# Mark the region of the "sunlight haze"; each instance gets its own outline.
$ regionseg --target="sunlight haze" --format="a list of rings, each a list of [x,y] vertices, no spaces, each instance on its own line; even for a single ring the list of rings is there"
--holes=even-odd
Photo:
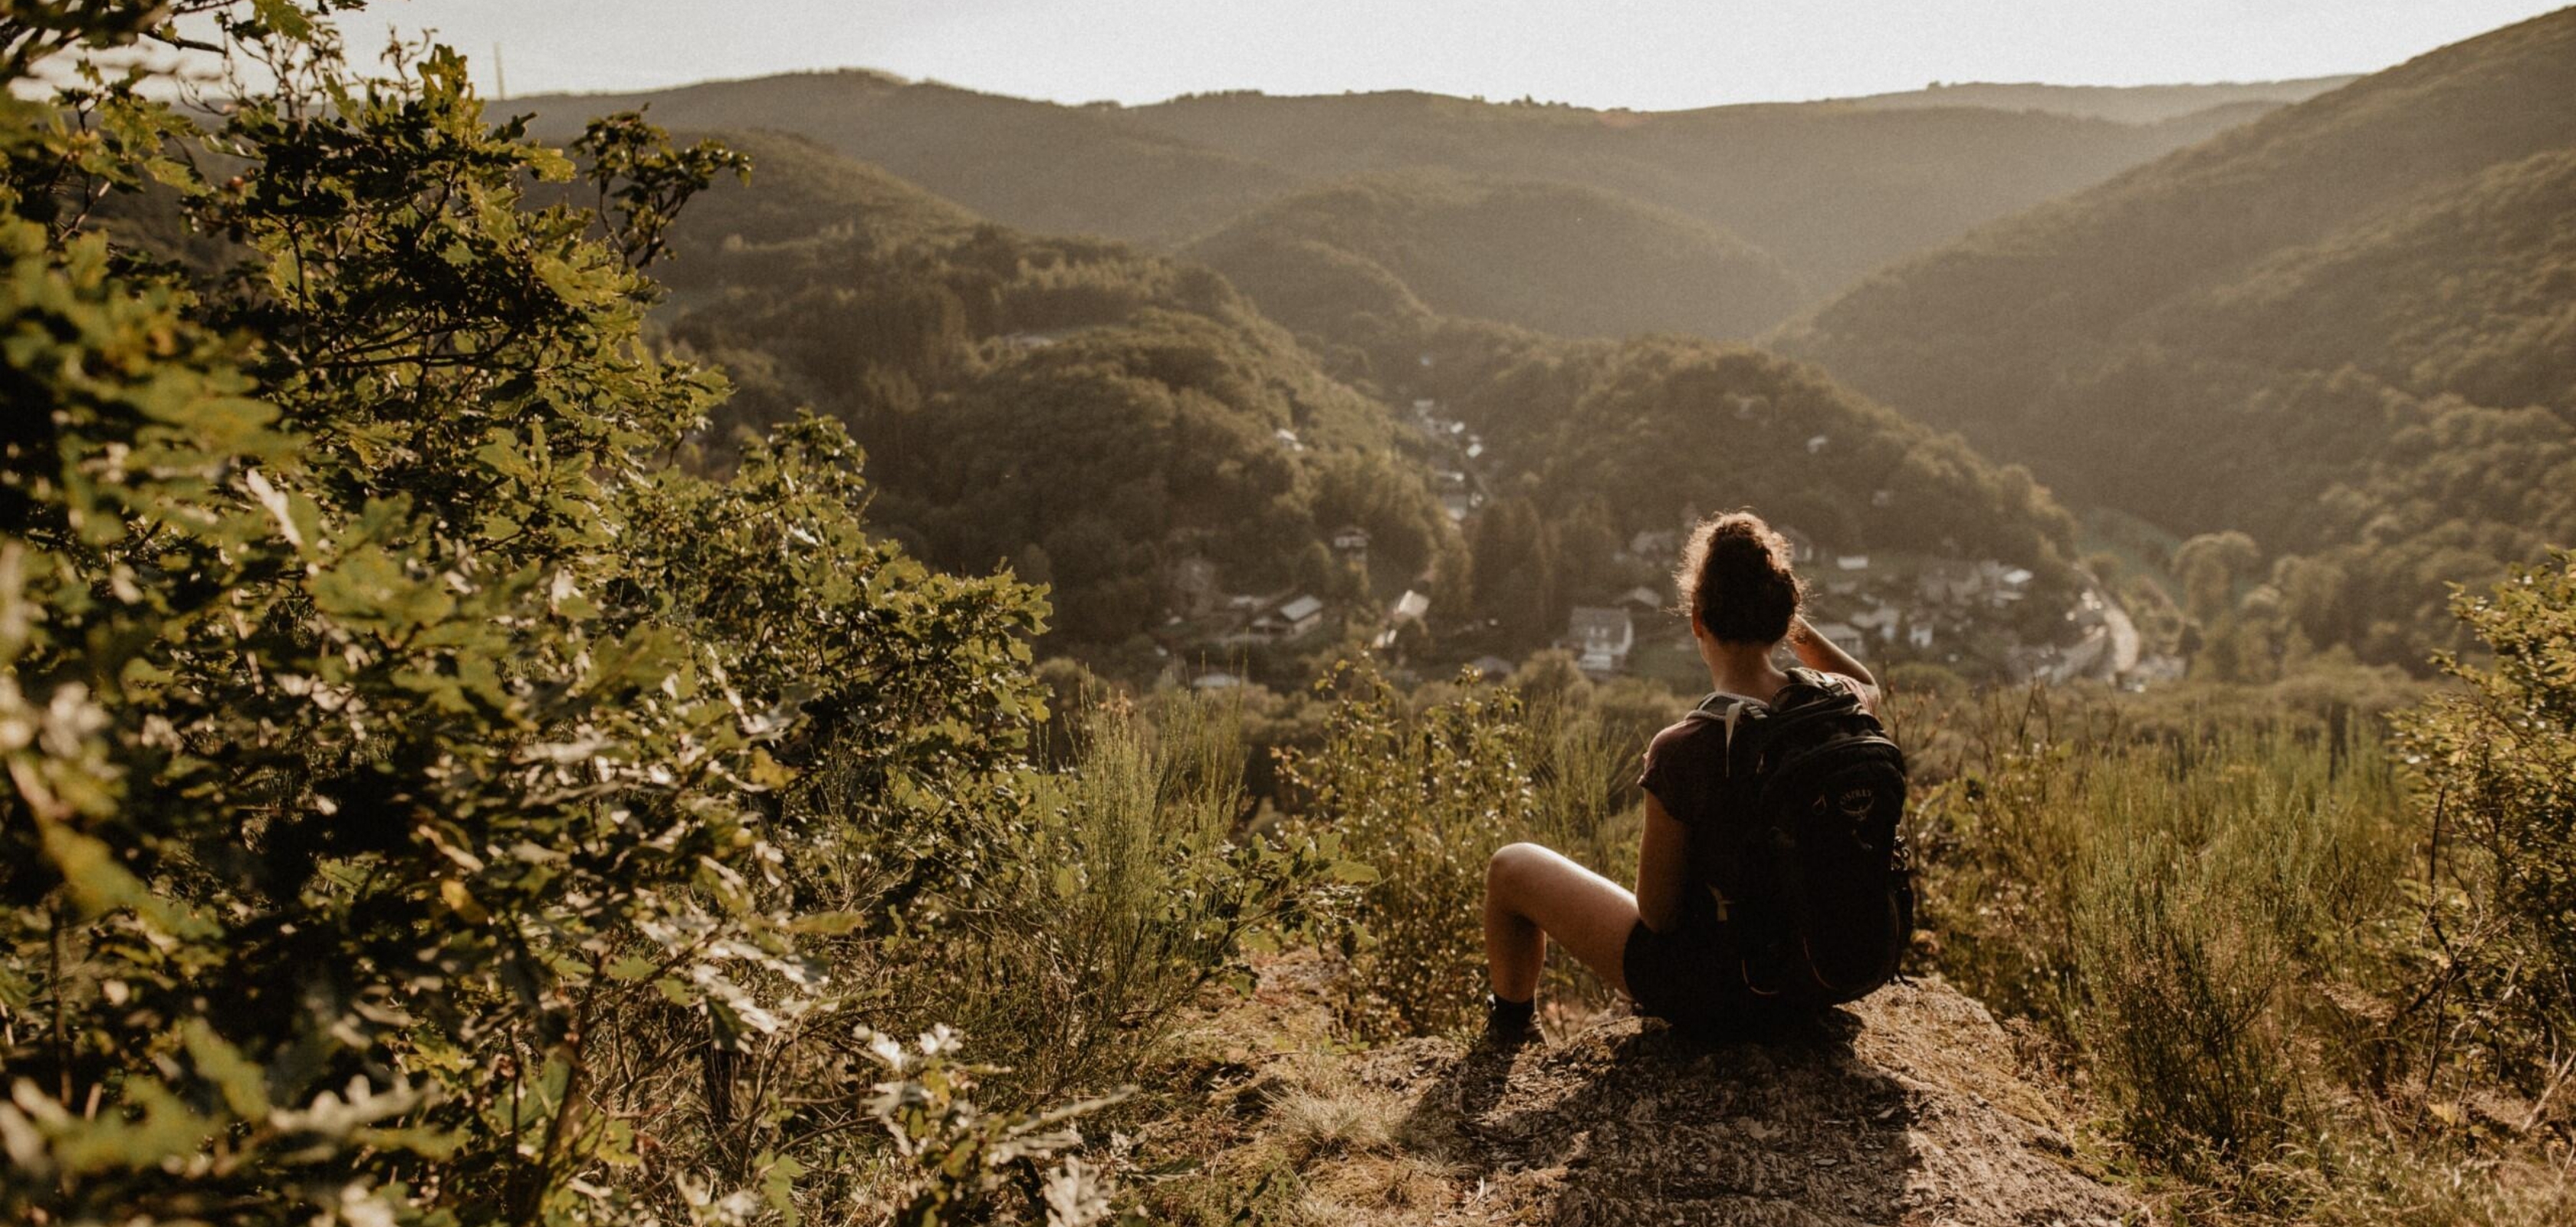
[[[2005,4],[1944,0],[1828,0],[1790,5],[1676,0],[1582,4],[1553,0],[1430,0],[1398,6],[1342,0],[1128,0],[1108,5],[1023,0],[618,0],[531,4],[523,0],[397,0],[342,18],[354,47],[429,28],[473,57],[487,89],[496,44],[509,92],[615,91],[800,70],[866,67],[1003,94],[1065,102],[1150,102],[1193,91],[1249,88],[1286,95],[1398,89],[1656,110],[1915,90],[1934,80],[2118,85],[2296,78],[2378,70],[2458,39],[2558,7],[2542,0],[2170,0],[2166,3]]]

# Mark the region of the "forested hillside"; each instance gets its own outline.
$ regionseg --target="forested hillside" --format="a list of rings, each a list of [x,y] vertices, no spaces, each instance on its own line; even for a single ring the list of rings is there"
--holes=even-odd
[[[1660,585],[1670,557],[1629,551],[1637,533],[1671,533],[1691,510],[1759,504],[1831,548],[1961,552],[2030,566],[2040,574],[2031,630],[2048,639],[2071,580],[2072,523],[2043,489],[1826,382],[1808,367],[1698,340],[1579,343],[1473,316],[1548,310],[1478,276],[1478,253],[1439,224],[1444,217],[1501,215],[1536,239],[1610,230],[1576,256],[1624,239],[1630,268],[1561,257],[1546,267],[1616,294],[1621,272],[1645,279],[1657,235],[1697,245],[1705,274],[1778,278],[1777,271],[1689,220],[1564,186],[1492,185],[1433,175],[1358,182],[1308,194],[1195,249],[1215,270],[1097,239],[1045,238],[965,221],[955,206],[800,141],[771,137],[746,144],[787,154],[697,201],[670,278],[691,292],[669,312],[671,337],[731,373],[738,391],[713,420],[709,446],[809,405],[843,419],[869,450],[877,519],[935,561],[976,571],[1000,564],[1055,586],[1057,648],[1132,670],[1149,640],[1182,651],[1202,633],[1182,577],[1204,560],[1227,593],[1312,592],[1365,621],[1406,586],[1429,593],[1439,661],[1497,652],[1514,659],[1561,636],[1569,608]],[[1338,560],[1324,539],[1351,525],[1368,532],[1369,577]],[[1723,311],[1726,286],[1695,305]],[[1363,244],[1410,274],[1349,250]],[[1647,305],[1694,301],[1689,287]]]
[[[673,241],[684,249],[730,243],[737,253],[744,247],[787,247],[799,241],[865,236],[880,244],[899,245],[957,236],[981,222],[973,213],[870,164],[842,156],[810,140],[772,131],[725,132],[723,142],[746,156],[761,173],[756,189],[749,179],[725,178],[717,180],[673,226]]]
[[[508,107],[537,115],[536,130],[560,140],[592,116],[649,106],[656,121],[676,129],[769,130],[795,134],[878,165],[996,220],[1038,232],[1092,234],[1170,243],[1207,230],[1294,185],[1295,178],[1267,165],[1144,130],[1102,110],[1021,100],[854,69],[702,84],[646,94],[553,96],[513,99]]]
[[[1493,619],[1510,642],[1530,643],[1575,604],[1607,602],[1632,586],[1661,587],[1668,557],[1629,548],[1639,534],[1668,536],[1697,512],[1751,504],[1803,534],[1820,553],[1806,564],[1834,579],[1833,556],[1882,555],[1868,582],[1847,574],[1822,603],[1832,616],[1849,616],[1878,601],[1909,604],[1910,569],[1885,555],[2005,559],[2037,573],[2029,600],[2012,611],[1976,610],[1964,623],[1981,628],[1985,659],[1966,662],[1948,642],[1934,655],[1977,674],[2001,672],[2000,654],[2019,637],[2045,644],[2065,634],[2064,610],[2077,584],[2073,519],[2025,470],[1991,463],[1954,436],[1928,429],[1841,387],[1812,365],[1685,335],[1574,342],[1520,327],[1438,314],[1377,265],[1313,240],[1210,245],[1208,256],[1354,386],[1409,413],[1484,502],[1470,532],[1472,612]]]
[[[2575,12],[2558,12],[2426,55],[1960,241],[1878,276],[1782,334],[1781,343],[1910,414],[1961,431],[1998,456],[2025,461],[2073,499],[2111,503],[2182,532],[2241,528],[2280,560],[2270,596],[2312,643],[2351,642],[2377,660],[2416,661],[2443,624],[2443,583],[2480,582],[2576,533],[2576,203]]]
[[[1035,238],[988,225],[907,242],[860,224],[769,244],[728,241],[680,255],[681,281],[704,289],[670,324],[673,339],[731,371],[738,394],[713,420],[709,441],[721,450],[733,430],[784,420],[803,405],[840,417],[869,451],[877,520],[943,564],[974,572],[1009,564],[1024,578],[1054,584],[1058,632],[1077,644],[1114,645],[1161,625],[1174,603],[1168,582],[1192,560],[1205,560],[1227,593],[1306,587],[1330,597],[1365,598],[1367,588],[1334,560],[1324,540],[1346,524],[1367,529],[1379,555],[1409,575],[1428,569],[1455,536],[1431,497],[1427,470],[1403,450],[1386,410],[1319,371],[1309,355],[1212,272],[1100,240]],[[769,181],[757,176],[736,201],[716,197],[698,223],[716,231]]]
[[[1775,256],[1810,293],[1826,294],[1882,263],[1956,236],[1977,224],[2098,181],[2125,168],[2200,139],[2235,121],[2223,116],[2144,127],[2053,114],[1958,108],[1890,112],[1834,103],[1734,106],[1660,113],[1489,103],[1410,92],[1315,98],[1242,93],[1188,97],[1123,113],[1135,125],[1316,179],[1405,168],[1444,168],[1504,179],[1561,179],[1617,192],[1710,221]]]
[[[2219,108],[2137,125],[2031,108],[1948,106],[1927,110],[1835,103],[1741,106],[1665,114],[1487,102],[1411,92],[1286,98],[1247,93],[1190,96],[1147,107],[1059,106],[850,70],[720,82],[636,95],[538,96],[509,104],[537,114],[537,132],[563,137],[590,115],[649,105],[656,120],[676,128],[786,131],[879,166],[996,221],[1038,233],[1097,234],[1172,249],[1301,189],[1380,171],[1442,171],[1498,181],[1571,183],[1632,198],[1623,215],[1660,205],[1727,232],[1776,258],[1807,296],[1828,293],[1881,263],[1951,238],[1979,223],[2066,193],[2251,117],[2244,109]],[[1504,215],[1498,230],[1462,238],[1474,250],[1507,247],[1525,236]],[[1534,269],[1511,292],[1522,300],[1548,296],[1550,283]],[[1771,309],[1764,298],[1731,313]]]
[[[1605,191],[1563,183],[1478,181],[1435,171],[1364,176],[1310,189],[1260,208],[1185,250],[1190,257],[1228,267],[1267,246],[1322,247],[1313,257],[1338,266],[1354,261],[1376,266],[1441,314],[1498,320],[1566,336],[1618,336],[1653,330],[1736,338],[1759,332],[1797,306],[1804,296],[1776,260],[1706,222]],[[1352,276],[1374,276],[1352,263]]]

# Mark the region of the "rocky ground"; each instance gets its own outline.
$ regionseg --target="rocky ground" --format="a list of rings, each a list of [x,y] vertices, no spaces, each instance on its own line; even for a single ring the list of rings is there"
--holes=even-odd
[[[1426,1038],[1353,1053],[1295,1039],[1320,1035],[1329,970],[1314,961],[1286,960],[1267,968],[1254,1000],[1211,1019],[1200,1040],[1212,1056],[1199,1073],[1206,1111],[1183,1114],[1130,1141],[1149,1214],[1175,1220],[1336,1224],[2089,1224],[2145,1221],[2138,1204],[2080,1170],[2051,1097],[2021,1074],[2009,1038],[1981,1006],[1936,980],[1891,987],[1799,1034],[1721,1043],[1693,1041],[1657,1023],[1622,1017],[1595,1021],[1551,1042],[1494,1052]]]

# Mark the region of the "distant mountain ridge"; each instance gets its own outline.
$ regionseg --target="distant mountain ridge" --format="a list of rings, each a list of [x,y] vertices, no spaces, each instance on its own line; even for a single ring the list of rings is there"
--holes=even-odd
[[[670,128],[790,133],[878,166],[997,221],[1039,232],[1092,234],[1166,243],[1214,228],[1240,212],[1295,186],[1295,178],[1259,163],[1140,129],[1107,112],[984,94],[935,83],[909,83],[875,71],[847,70],[717,82],[646,93],[530,96],[509,100],[509,108],[536,113],[539,133],[561,137],[595,114],[649,107],[654,121]]]
[[[1978,224],[2089,184],[2251,117],[2244,87],[2196,87],[2235,104],[2135,125],[2036,108],[1906,107],[1891,101],[1752,105],[1657,113],[1487,102],[1414,92],[1285,98],[1246,93],[1188,96],[1144,107],[1054,105],[855,70],[716,82],[645,93],[528,96],[505,105],[537,114],[540,134],[563,137],[593,114],[648,106],[656,122],[675,128],[789,133],[876,165],[994,221],[1040,233],[1097,234],[1174,250],[1299,192],[1357,175],[1437,171],[1497,182],[1570,183],[1690,217],[1769,254],[1811,300],[1888,261],[1959,235]]]
[[[2273,81],[2110,86],[1988,82],[1937,83],[1921,90],[1884,93],[1839,100],[1850,105],[1875,109],[1901,109],[1931,107],[1969,107],[2004,110],[2030,110],[2147,125],[2222,108],[2253,106],[2265,109],[2300,102],[2359,80],[2361,73]]]
[[[1981,222],[2088,184],[2221,129],[2227,121],[2145,127],[2043,113],[1972,110],[1870,110],[1833,103],[1752,105],[1657,113],[1476,102],[1417,92],[1293,98],[1237,94],[1202,96],[1124,111],[1126,118],[1152,131],[1318,180],[1392,170],[1438,168],[1498,179],[1561,180],[1613,191],[1701,218],[1771,253],[1813,293],[1827,292],[1885,262],[1963,232]]]

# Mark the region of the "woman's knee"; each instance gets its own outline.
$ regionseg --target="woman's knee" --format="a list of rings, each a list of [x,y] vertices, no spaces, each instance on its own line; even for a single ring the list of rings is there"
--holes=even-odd
[[[1488,894],[1507,894],[1528,882],[1535,872],[1554,859],[1555,853],[1541,845],[1527,842],[1516,842],[1497,849],[1489,858],[1486,875]]]

